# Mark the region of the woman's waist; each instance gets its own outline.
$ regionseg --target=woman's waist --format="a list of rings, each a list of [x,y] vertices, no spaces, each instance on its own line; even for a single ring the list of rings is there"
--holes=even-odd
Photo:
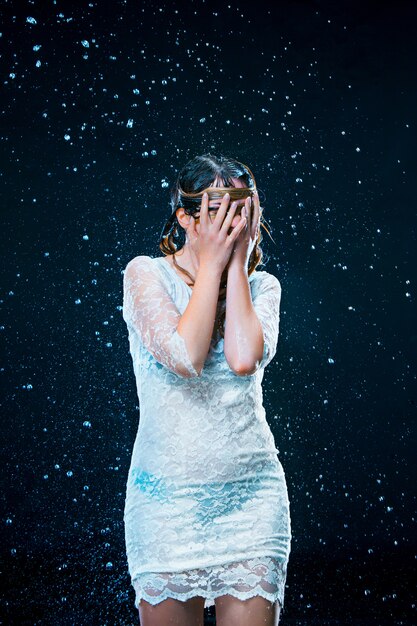
[[[235,442],[238,447],[250,446],[253,442],[257,442],[263,446],[273,439],[272,432],[267,421],[264,407],[243,403],[238,406],[227,407],[223,405],[216,410],[204,403],[199,404],[183,402],[174,408],[168,401],[157,406],[153,403],[144,403],[140,405],[140,417],[137,438],[151,442],[154,446],[163,445],[167,442],[175,442],[178,446],[182,441],[186,447],[205,449],[209,446],[222,448],[227,454],[227,445]]]
[[[157,472],[167,475],[175,474],[181,476],[194,477],[199,476],[204,482],[210,477],[214,479],[220,476],[224,478],[238,477],[247,472],[257,473],[271,466],[275,468],[278,459],[277,455],[278,451],[271,431],[267,428],[245,433],[244,438],[235,433],[222,434],[217,431],[215,435],[206,431],[204,433],[185,431],[183,434],[177,430],[168,436],[155,435],[155,431],[148,433],[146,429],[138,432],[132,455],[132,465],[138,466],[153,472]]]

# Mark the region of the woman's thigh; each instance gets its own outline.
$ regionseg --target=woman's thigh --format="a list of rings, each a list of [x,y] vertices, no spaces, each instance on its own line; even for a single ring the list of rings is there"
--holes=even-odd
[[[246,600],[240,600],[230,595],[224,595],[215,599],[216,622],[216,626],[277,626],[279,622],[280,607],[279,602],[273,603],[260,596],[256,596]]]
[[[204,626],[204,608],[205,598],[198,596],[185,601],[170,598],[165,600],[154,606],[142,599],[139,606],[139,614],[140,626]]]

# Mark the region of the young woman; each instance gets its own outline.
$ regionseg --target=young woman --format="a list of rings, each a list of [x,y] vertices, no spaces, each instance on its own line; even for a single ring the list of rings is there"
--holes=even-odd
[[[141,626],[203,626],[204,608],[215,605],[217,626],[277,626],[283,601],[291,538],[291,524],[286,480],[271,431],[265,417],[261,384],[265,368],[275,355],[279,330],[281,286],[275,275],[256,269],[262,259],[260,226],[264,227],[255,180],[249,168],[236,160],[209,155],[194,157],[180,172],[171,193],[172,212],[162,232],[159,244],[163,257],[137,256],[127,264],[124,274],[123,317],[127,325],[140,408],[140,420],[129,469],[124,517],[127,559]]]

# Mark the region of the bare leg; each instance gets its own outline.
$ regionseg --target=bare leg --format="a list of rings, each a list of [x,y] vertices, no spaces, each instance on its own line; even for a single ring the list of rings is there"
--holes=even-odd
[[[278,601],[274,604],[260,596],[256,596],[247,600],[240,600],[230,595],[224,595],[215,599],[216,613],[216,626],[278,626],[280,611],[280,606]]]
[[[140,626],[204,626],[204,597],[197,596],[184,602],[176,599],[167,599],[154,606],[142,599],[139,605],[139,612]]]

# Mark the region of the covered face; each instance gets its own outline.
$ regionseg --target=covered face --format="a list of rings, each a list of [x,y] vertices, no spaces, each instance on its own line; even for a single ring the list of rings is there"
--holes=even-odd
[[[230,198],[228,207],[230,207],[233,202],[237,202],[237,206],[234,219],[231,226],[234,227],[239,221],[243,207],[244,207],[246,198],[252,195],[252,190],[247,188],[241,180],[237,178],[233,178],[234,187],[226,187],[214,185],[205,190],[209,195],[209,217],[213,222],[225,194],[229,192]],[[199,218],[199,214],[198,212],[193,215],[197,222]]]
[[[182,229],[178,229],[178,224],[185,229],[190,219],[183,220],[184,215],[192,216],[196,224],[196,231],[199,230],[201,204],[205,191],[208,195],[210,217],[213,222],[224,195],[229,192],[229,208],[235,200],[237,204],[232,228],[239,221],[246,198],[253,196],[256,189],[256,183],[252,173],[248,167],[238,161],[206,155],[202,155],[189,162],[180,173],[176,183],[171,192],[171,200],[172,212],[163,228],[160,239],[163,252],[171,253],[173,241],[168,245],[168,239],[171,233],[172,239],[179,239],[178,243],[181,247]],[[209,178],[211,172],[213,177]]]

